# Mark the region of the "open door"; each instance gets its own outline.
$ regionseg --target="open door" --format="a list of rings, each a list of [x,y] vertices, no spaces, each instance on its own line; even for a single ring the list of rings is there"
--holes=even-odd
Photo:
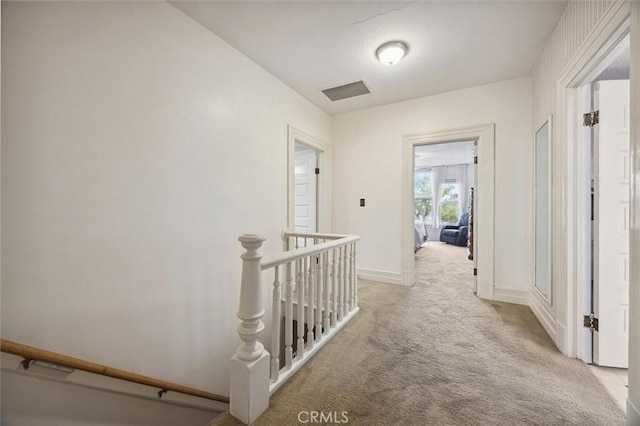
[[[596,84],[594,96],[594,107],[599,113],[599,123],[594,126],[594,254],[593,306],[597,324],[593,336],[593,361],[597,365],[624,368],[628,368],[629,320],[629,238],[630,213],[629,209],[630,161],[629,117],[630,87],[628,79],[615,81],[601,81]]]
[[[296,143],[295,148],[295,167],[294,171],[295,187],[295,206],[294,210],[295,216],[295,230],[305,232],[317,232],[317,183],[318,161],[318,152],[304,144]]]

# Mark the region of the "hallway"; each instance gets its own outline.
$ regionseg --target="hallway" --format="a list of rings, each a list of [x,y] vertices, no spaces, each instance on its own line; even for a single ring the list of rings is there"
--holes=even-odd
[[[349,424],[374,425],[402,424],[431,425],[493,425],[498,424],[573,425],[624,425],[624,414],[582,362],[562,356],[527,307],[479,300],[472,292],[471,262],[466,259],[466,248],[437,243],[428,245],[416,253],[416,286],[408,288],[359,281],[361,311],[344,330],[272,397],[270,408],[257,420],[256,425],[300,424],[298,415],[304,422],[312,411],[340,416],[345,411]],[[227,413],[212,424],[237,424]]]

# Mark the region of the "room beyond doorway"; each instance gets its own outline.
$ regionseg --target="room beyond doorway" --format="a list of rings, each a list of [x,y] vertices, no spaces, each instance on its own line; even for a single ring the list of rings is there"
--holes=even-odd
[[[441,242],[468,248],[471,235],[471,224],[469,217],[472,212],[472,197],[475,178],[474,162],[476,146],[476,140],[468,140],[414,146],[415,173],[414,178],[414,198],[415,216],[414,220],[415,236],[415,251],[428,243]],[[469,253],[471,260],[473,255]]]

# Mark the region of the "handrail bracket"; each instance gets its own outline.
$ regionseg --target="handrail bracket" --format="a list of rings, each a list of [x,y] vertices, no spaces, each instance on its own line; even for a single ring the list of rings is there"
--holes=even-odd
[[[35,359],[27,358],[26,357],[19,363],[23,366],[24,370],[28,370],[30,365],[34,360]]]

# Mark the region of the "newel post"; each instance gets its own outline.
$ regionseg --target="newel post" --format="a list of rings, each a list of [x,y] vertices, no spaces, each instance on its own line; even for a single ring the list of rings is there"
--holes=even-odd
[[[258,235],[242,234],[238,239],[246,250],[241,256],[243,262],[239,311],[238,316],[241,322],[238,328],[238,334],[243,342],[239,347],[231,360],[230,395],[230,413],[244,423],[250,424],[269,407],[269,382],[270,358],[268,353],[257,339],[264,328],[261,318],[264,314],[263,291],[261,284],[261,275],[260,262],[262,255],[258,252],[265,239]]]

